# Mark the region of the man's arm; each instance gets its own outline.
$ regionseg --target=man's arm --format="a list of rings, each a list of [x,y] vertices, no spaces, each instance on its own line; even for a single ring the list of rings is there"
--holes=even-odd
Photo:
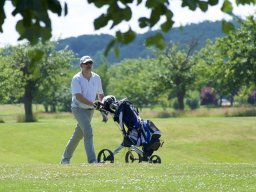
[[[100,101],[102,101],[104,97],[104,94],[97,94],[99,102]]]
[[[75,96],[78,101],[85,104],[89,106],[93,106],[93,102],[90,101],[83,97],[82,94],[78,93],[76,93]]]

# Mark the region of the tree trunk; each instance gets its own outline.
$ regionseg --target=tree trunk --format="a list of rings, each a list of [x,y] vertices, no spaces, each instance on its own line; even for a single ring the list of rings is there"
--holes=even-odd
[[[230,102],[230,104],[233,108],[234,100],[234,95],[231,95]]]
[[[178,105],[179,103],[179,108],[180,110],[184,110],[184,94],[182,93],[178,93],[177,95]]]
[[[34,121],[32,109],[32,102],[33,98],[32,94],[33,90],[33,83],[29,81],[29,83],[28,81],[25,87],[24,103],[25,113],[25,122],[32,122]]]
[[[51,112],[55,113],[56,111],[56,106],[57,105],[53,104],[51,106]]]
[[[48,104],[43,104],[46,114],[49,110],[48,109]]]
[[[222,98],[224,97],[220,96],[220,101],[219,105],[221,108],[222,104]]]

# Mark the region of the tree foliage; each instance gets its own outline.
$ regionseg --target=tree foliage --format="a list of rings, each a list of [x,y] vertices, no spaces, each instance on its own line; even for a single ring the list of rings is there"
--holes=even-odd
[[[20,91],[20,87],[22,84],[22,82],[20,80],[22,76],[22,72],[18,71],[16,66],[14,65],[10,65],[12,61],[10,56],[8,54],[8,50],[2,49],[0,49],[0,64],[1,62],[0,69],[0,99],[1,103],[5,103],[10,102],[10,99],[18,98],[22,95]]]
[[[198,76],[201,80],[198,79],[197,82],[200,82],[202,79],[201,86],[208,85],[214,87],[221,97],[224,96],[229,96],[231,100],[231,103],[233,103],[233,97],[238,93],[240,89],[244,86],[248,88],[253,84],[255,87],[256,77],[256,64],[255,60],[256,56],[256,27],[255,18],[249,16],[245,21],[241,23],[241,27],[236,30],[225,37],[219,38],[214,42],[209,42],[198,54],[198,58],[200,58],[200,65],[198,65],[197,70]]]
[[[128,59],[130,60],[125,60],[119,64],[114,66],[110,67],[109,72],[109,83],[107,89],[108,94],[115,95],[118,99],[122,99],[126,97],[133,102],[136,106],[141,107],[149,106],[155,103],[158,97],[158,95],[153,92],[152,88],[155,83],[152,79],[152,71],[149,69],[153,69],[152,65],[155,65],[154,60],[148,59]]]
[[[63,11],[66,16],[67,12],[67,5],[65,2],[63,8],[58,0],[11,0],[14,7],[12,14],[13,16],[20,15],[22,17],[16,24],[16,31],[20,34],[19,40],[27,39],[30,43],[34,45],[40,41],[46,41],[50,39],[52,35],[51,34],[52,29],[51,25],[51,21],[49,15],[49,11],[60,16]],[[6,17],[4,8],[5,0],[0,1],[0,32],[3,32],[2,26]]]
[[[256,40],[256,18],[252,17],[248,17],[241,25],[241,27],[227,36],[221,39],[222,46],[220,47],[222,52],[223,52],[223,56],[226,56],[225,60],[227,68],[225,72],[226,72],[226,77],[231,79],[232,78],[239,82],[244,84],[248,84],[251,82],[256,82]]]
[[[109,74],[109,62],[108,64],[106,60],[105,62],[102,63],[99,67],[95,69],[95,72],[100,75],[102,83],[103,90],[105,95],[107,95],[108,94],[107,89],[107,85],[108,87],[110,77]]]

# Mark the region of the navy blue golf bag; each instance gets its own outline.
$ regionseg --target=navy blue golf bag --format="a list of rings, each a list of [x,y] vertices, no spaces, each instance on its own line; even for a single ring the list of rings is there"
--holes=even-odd
[[[160,131],[151,120],[144,120],[140,118],[138,109],[126,98],[118,101],[113,100],[109,102],[104,102],[105,107],[109,112],[113,114],[113,118],[119,125],[124,134],[125,137],[129,140],[131,145],[142,146],[144,153],[148,156],[152,155],[154,151],[158,150],[161,144],[160,141],[161,133]]]

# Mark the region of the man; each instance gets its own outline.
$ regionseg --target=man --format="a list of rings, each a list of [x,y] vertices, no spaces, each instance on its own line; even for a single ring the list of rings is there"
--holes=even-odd
[[[71,85],[72,97],[71,109],[74,116],[77,121],[77,125],[75,129],[73,134],[68,142],[62,157],[61,164],[69,164],[72,156],[78,144],[83,137],[84,140],[84,145],[87,157],[88,163],[97,163],[94,149],[93,140],[93,132],[91,124],[91,120],[94,112],[94,103],[97,95],[99,101],[102,101],[104,95],[100,76],[93,72],[92,73],[93,60],[88,56],[83,56],[80,60],[80,65],[81,71],[75,75],[72,79]]]

